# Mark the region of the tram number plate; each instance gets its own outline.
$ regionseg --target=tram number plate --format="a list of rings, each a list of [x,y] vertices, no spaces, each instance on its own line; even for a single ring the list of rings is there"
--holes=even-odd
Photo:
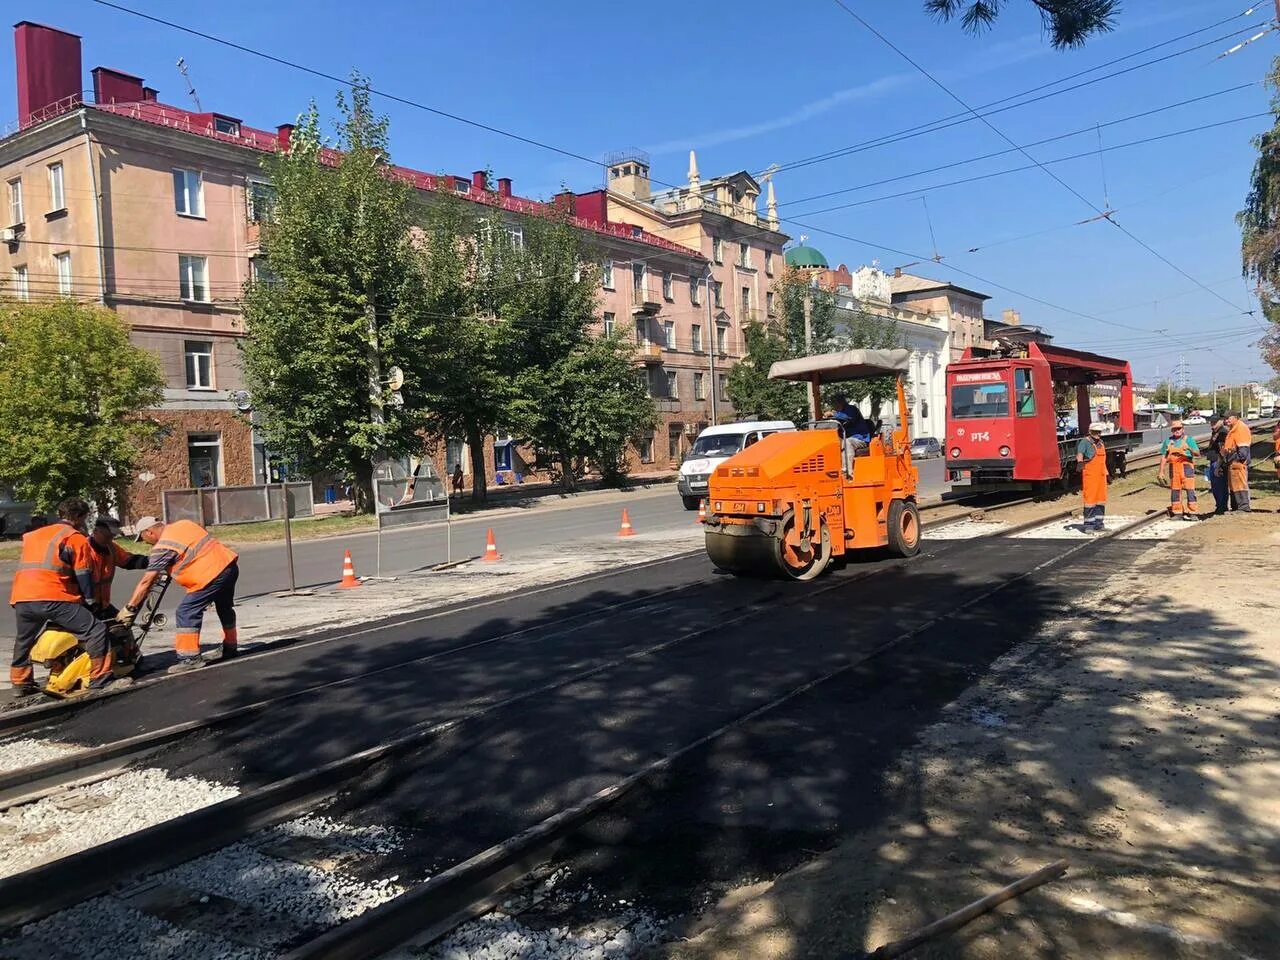
[[[970,439],[974,441],[990,441],[991,437],[990,432],[984,432],[970,431]]]

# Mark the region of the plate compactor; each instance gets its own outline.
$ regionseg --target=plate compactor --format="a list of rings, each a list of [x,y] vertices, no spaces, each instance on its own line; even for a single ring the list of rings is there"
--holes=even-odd
[[[902,376],[909,366],[908,350],[849,350],[773,363],[769,377],[809,383],[813,417],[801,431],[770,434],[720,465],[710,477],[705,539],[708,556],[718,568],[737,575],[782,577],[801,581],[817,578],[834,559],[854,550],[885,547],[899,556],[910,557],[919,551],[921,526],[916,501],[918,470],[911,464],[907,406]],[[836,419],[818,419],[822,406],[820,388],[825,383],[865,380],[889,376],[896,381],[897,426],[884,437],[877,430],[866,444],[844,439]]]
[[[37,640],[31,654],[32,662],[46,666],[49,672],[43,691],[49,695],[63,700],[88,693],[91,668],[89,654],[73,634],[54,627],[46,627]],[[131,626],[113,620],[108,622],[108,638],[113,656],[112,669],[116,678],[128,677],[138,670],[142,660],[141,643],[151,628],[164,626],[167,617],[156,611],[171,580],[166,573],[156,578]]]

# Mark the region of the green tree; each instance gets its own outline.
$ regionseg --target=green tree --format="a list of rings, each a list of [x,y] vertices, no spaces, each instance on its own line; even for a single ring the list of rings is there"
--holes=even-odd
[[[387,119],[372,113],[367,83],[356,75],[350,96],[337,95],[339,121],[335,143],[325,144],[315,104],[299,119],[288,148],[263,162],[274,192],[271,216],[262,224],[261,247],[270,273],[247,286],[244,308],[246,335],[242,345],[246,377],[261,430],[270,446],[296,459],[302,468],[333,470],[354,476],[361,508],[372,508],[372,462],[420,450],[429,388],[421,379],[430,366],[431,318],[425,315],[420,261],[411,239],[410,187],[390,174]],[[387,370],[394,364],[407,375],[399,399],[386,387]]]
[[[0,481],[13,485],[17,499],[35,501],[39,510],[49,510],[67,495],[83,495],[105,510],[119,503],[146,449],[153,444],[160,427],[142,411],[161,402],[164,379],[154,357],[130,343],[127,326],[111,311],[66,300],[43,303],[0,301],[0,437]]]
[[[1242,267],[1244,276],[1253,282],[1260,305],[1270,325],[1258,344],[1264,358],[1273,369],[1280,371],[1280,56],[1274,60],[1266,82],[1272,93],[1270,109],[1274,119],[1272,127],[1255,138],[1254,143],[1257,153],[1244,209],[1237,214],[1237,222],[1241,230]]]
[[[1082,46],[1091,36],[1111,31],[1120,6],[1119,0],[1030,0],[1038,12],[1054,47],[1059,49]],[[949,21],[959,18],[964,28],[971,33],[978,33],[990,28],[1005,7],[1007,0],[926,0],[925,9],[939,19]]]

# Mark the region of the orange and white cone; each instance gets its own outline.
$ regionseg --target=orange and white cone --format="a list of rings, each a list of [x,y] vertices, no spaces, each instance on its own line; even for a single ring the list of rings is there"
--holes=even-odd
[[[622,512],[622,517],[620,530],[618,536],[620,538],[632,537],[636,535],[635,531],[630,521],[628,511],[625,507]]]
[[[488,528],[485,552],[483,556],[483,561],[488,562],[493,562],[501,560],[501,556],[498,552],[494,535],[492,528]]]
[[[697,522],[701,524],[705,523],[707,515],[706,510],[706,500],[704,497],[700,502],[697,518]]]
[[[338,586],[341,588],[351,588],[363,586],[357,578],[349,549],[344,551],[342,580]]]

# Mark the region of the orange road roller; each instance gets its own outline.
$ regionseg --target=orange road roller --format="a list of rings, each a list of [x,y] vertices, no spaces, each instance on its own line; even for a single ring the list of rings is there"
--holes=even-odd
[[[893,553],[907,558],[919,552],[921,528],[916,499],[918,471],[911,463],[908,410],[902,377],[909,367],[909,350],[846,350],[777,362],[770,367],[769,378],[809,383],[811,419],[799,431],[772,433],[718,466],[710,478],[705,538],[707,554],[716,567],[737,575],[782,577],[801,581],[816,579],[834,559],[854,550],[886,547]],[[894,427],[885,430],[850,408],[823,417],[821,385],[865,380],[891,376],[896,384],[897,413]],[[850,397],[858,396],[857,388],[849,388]]]

